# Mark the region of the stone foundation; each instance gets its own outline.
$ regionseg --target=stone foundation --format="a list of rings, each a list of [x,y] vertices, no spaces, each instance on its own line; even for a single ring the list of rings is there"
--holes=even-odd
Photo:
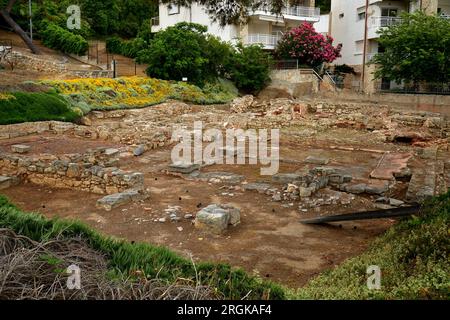
[[[129,189],[142,190],[144,187],[144,174],[136,172],[125,172],[115,167],[106,167],[86,162],[81,162],[80,159],[73,159],[74,162],[63,160],[59,157],[42,155],[44,156],[27,157],[5,154],[0,154],[0,174],[16,176],[22,180],[39,185],[49,186],[59,188],[66,188],[89,192],[97,194],[112,194],[124,191]]]

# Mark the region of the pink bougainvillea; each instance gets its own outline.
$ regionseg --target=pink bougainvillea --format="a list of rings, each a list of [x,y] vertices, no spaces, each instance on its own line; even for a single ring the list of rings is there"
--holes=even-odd
[[[304,64],[312,66],[317,66],[325,62],[330,63],[339,58],[342,47],[341,44],[335,47],[332,45],[333,41],[333,38],[329,36],[325,36],[316,32],[312,24],[305,22],[299,26],[290,30],[279,42],[276,54],[280,59],[297,59],[300,64]]]

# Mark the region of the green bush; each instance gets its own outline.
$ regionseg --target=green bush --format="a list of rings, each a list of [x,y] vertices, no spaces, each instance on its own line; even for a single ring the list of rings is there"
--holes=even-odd
[[[263,89],[270,80],[270,66],[271,60],[269,55],[258,45],[245,46],[241,43],[237,45],[237,50],[231,55],[226,68],[230,78],[235,84],[238,89],[251,93],[257,92]]]
[[[138,37],[132,40],[127,41],[122,39],[118,37],[111,37],[106,40],[106,47],[109,53],[119,54],[131,58],[136,58],[139,52],[147,48],[149,44],[143,39]]]
[[[87,51],[89,47],[87,40],[82,37],[81,35],[77,35],[62,28],[55,24],[49,24],[46,29],[41,32],[42,41],[44,45],[50,48],[59,50],[65,53],[71,54],[84,55]]]
[[[138,53],[137,62],[148,64],[147,73],[150,77],[168,80],[174,80],[179,81],[186,77],[189,82],[202,87],[207,83],[215,83],[219,77],[232,80],[238,89],[251,93],[257,92],[263,89],[270,80],[269,76],[270,70],[270,56],[259,46],[245,46],[241,44],[234,47],[216,37],[207,34],[206,26],[183,22],[159,32],[150,43],[148,49],[142,50]],[[110,41],[110,47],[120,48],[121,43],[115,39]]]
[[[228,299],[240,299],[245,296],[249,299],[285,299],[285,290],[279,286],[248,275],[241,269],[233,269],[229,265],[212,263],[200,263],[194,266],[190,260],[181,257],[168,249],[144,243],[134,243],[103,236],[85,225],[78,222],[57,219],[49,220],[37,214],[25,213],[16,208],[8,202],[6,198],[0,196],[0,228],[9,228],[20,234],[39,242],[57,238],[83,237],[92,248],[105,254],[109,260],[109,267],[112,273],[123,274],[127,275],[137,270],[143,271],[147,277],[152,278],[157,277],[170,283],[180,278],[192,280],[211,287]]]
[[[15,92],[17,93],[5,94],[1,94],[0,101],[0,125],[27,122],[43,121],[52,120],[72,122],[77,120],[80,116],[79,114],[71,110],[68,104],[63,98],[56,94],[42,93],[29,93]]]
[[[148,64],[147,74],[151,77],[168,80],[175,80],[180,81],[186,77],[189,82],[202,86],[209,81],[215,81],[221,74],[226,60],[231,50],[230,46],[214,37],[207,35],[207,27],[198,24],[182,22],[166,29],[156,34],[148,49],[141,51],[138,58],[138,62]]]

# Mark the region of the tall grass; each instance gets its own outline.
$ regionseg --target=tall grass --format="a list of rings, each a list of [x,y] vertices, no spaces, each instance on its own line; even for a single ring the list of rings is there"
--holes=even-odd
[[[180,278],[192,279],[195,284],[198,276],[201,283],[216,289],[218,293],[229,299],[240,299],[244,297],[251,299],[285,299],[285,290],[279,286],[248,275],[242,270],[232,268],[226,264],[206,263],[200,263],[194,266],[190,261],[165,248],[142,243],[133,243],[101,235],[80,222],[56,219],[49,220],[37,214],[31,213],[25,213],[9,203],[5,197],[0,196],[0,228],[9,228],[36,241],[45,241],[58,237],[67,237],[80,236],[84,238],[92,248],[107,255],[112,271],[122,274],[127,274],[137,270],[143,271],[148,277],[153,278],[165,279],[170,283]]]

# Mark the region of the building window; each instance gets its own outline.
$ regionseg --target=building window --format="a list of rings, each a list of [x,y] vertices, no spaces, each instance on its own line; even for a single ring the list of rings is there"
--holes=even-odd
[[[382,16],[385,17],[397,17],[398,15],[398,9],[382,8],[381,13]]]
[[[180,12],[180,8],[178,4],[169,4],[168,7],[168,15],[172,15],[179,14]]]
[[[357,9],[357,20],[364,20],[365,18],[366,13],[365,12],[365,7],[361,7]]]

